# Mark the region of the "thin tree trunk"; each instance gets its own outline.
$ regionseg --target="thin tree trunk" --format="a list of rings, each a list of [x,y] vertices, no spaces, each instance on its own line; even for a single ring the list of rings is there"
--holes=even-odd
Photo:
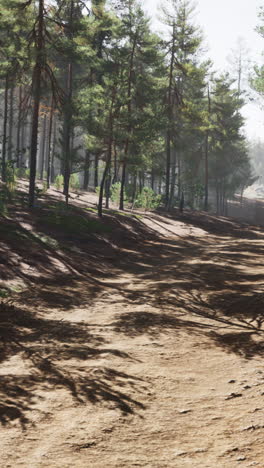
[[[83,190],[87,191],[89,186],[90,170],[90,152],[87,150],[86,150],[85,154],[85,158],[84,175],[83,186]]]
[[[114,146],[114,171],[113,184],[117,182],[118,178],[118,172],[117,155],[117,146],[115,141]]]
[[[169,206],[172,207],[173,203],[174,195],[175,195],[176,177],[176,151],[174,150],[173,158],[172,171],[171,182],[170,193],[170,197]]]
[[[33,72],[32,84],[33,86],[34,100],[32,122],[31,144],[30,165],[29,197],[29,208],[33,208],[35,199],[35,187],[36,171],[37,149],[38,136],[39,116],[39,112],[41,92],[41,85],[42,63],[43,44],[44,22],[44,0],[39,0],[38,23],[38,30],[37,43],[36,47],[37,55],[36,61]]]
[[[137,174],[135,174],[133,180],[133,184],[132,201],[132,208],[131,208],[133,211],[135,203],[136,199],[137,189]]]
[[[107,176],[110,180],[110,173],[109,175],[111,164],[112,156],[113,136],[114,120],[113,111],[116,95],[116,88],[114,87],[112,91],[112,97],[110,109],[109,114],[109,135],[108,148],[106,162],[104,171],[100,186],[100,189],[98,205],[98,216],[102,218],[103,212],[102,208],[103,204],[103,197],[105,184]],[[109,191],[110,187],[108,187],[107,192],[107,199],[106,208],[110,207],[109,206]]]
[[[120,200],[119,209],[124,211],[124,192],[126,177],[126,171],[129,148],[131,130],[131,126],[129,123],[128,128],[128,134],[125,145],[124,156],[122,171],[121,183],[120,196]],[[132,107],[131,103],[132,87],[132,74],[134,66],[134,58],[136,49],[137,39],[137,35],[135,34],[132,47],[130,59],[128,78],[128,86],[127,97],[128,101],[127,107],[129,119],[131,117]]]
[[[209,185],[209,170],[208,166],[209,148],[209,130],[206,131],[205,151],[205,190],[204,207],[205,211],[208,211],[208,205]],[[210,88],[208,84],[208,112],[210,118],[211,108]]]
[[[98,185],[98,170],[99,156],[97,153],[94,157],[94,188],[98,187],[99,183]]]
[[[7,134],[7,130],[8,110],[8,96],[9,78],[7,73],[5,83],[4,104],[3,128],[3,132],[2,151],[2,181],[6,183],[6,152]]]
[[[105,184],[106,199],[106,203],[105,205],[106,209],[109,209],[110,196],[111,180],[111,163],[110,165],[106,179]]]
[[[21,158],[20,154],[21,148],[20,149],[21,141],[21,128],[22,108],[22,86],[20,85],[18,89],[18,117],[17,126],[16,145],[16,162],[17,168],[20,168],[21,166]]]
[[[50,179],[52,184],[54,183],[55,179],[55,158],[56,144],[57,128],[57,124],[56,119],[54,116],[53,134],[52,148],[51,157],[51,175]]]
[[[123,161],[122,171],[121,182],[120,197],[120,201],[119,208],[120,210],[124,210],[124,190],[126,178],[126,161]]]
[[[52,157],[51,153],[52,137],[53,120],[54,106],[54,100],[52,96],[50,108],[49,125],[48,139],[47,158],[47,188],[50,188],[51,174],[51,167]]]
[[[73,82],[73,66],[72,62],[69,62],[67,72],[67,99],[65,108],[64,123],[63,142],[65,162],[64,165],[64,193],[67,206],[68,205],[69,195],[69,189],[71,166],[71,147],[72,125],[72,104]],[[71,34],[72,25],[73,19],[73,11],[74,5],[73,0],[71,0],[70,7],[69,32],[70,36]]]
[[[14,86],[12,83],[9,94],[10,95],[9,100],[9,123],[8,142],[8,160],[11,161],[12,159],[13,139],[13,132],[14,112]]]
[[[45,113],[43,120],[42,131],[42,132],[40,140],[39,156],[40,158],[40,179],[43,180],[44,176],[45,165],[46,147],[46,125],[47,117]]]
[[[172,115],[172,97],[173,79],[173,75],[175,56],[175,24],[173,24],[173,32],[172,47],[170,63],[169,81],[168,96],[168,127],[166,137],[166,178],[165,201],[165,206],[168,211],[170,207],[170,182],[171,160],[171,137]]]

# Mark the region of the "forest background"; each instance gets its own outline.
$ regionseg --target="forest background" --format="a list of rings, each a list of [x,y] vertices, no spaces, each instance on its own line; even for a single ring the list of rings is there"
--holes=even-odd
[[[118,204],[121,211],[126,206],[152,209],[162,205],[168,210],[176,206],[217,211],[218,215],[227,213],[227,201],[240,194],[241,199],[245,189],[264,175],[263,146],[262,141],[248,142],[244,127],[243,107],[251,96],[244,82],[248,75],[248,56],[242,45],[232,52],[230,59],[230,73],[218,72],[206,53],[202,30],[197,24],[194,5],[188,0],[167,0],[159,8],[164,31],[159,34],[153,30],[150,19],[139,2],[134,0],[116,1],[95,0],[91,2],[75,0],[38,1],[0,0],[0,80],[1,176],[2,180],[1,207],[2,211],[15,188],[17,177],[29,178],[29,208],[36,206],[38,197],[53,184],[64,193],[67,206],[70,190],[92,190],[98,192],[98,215],[103,215],[103,198],[108,208],[110,200]],[[249,84],[258,96],[263,94],[263,70],[261,65],[252,67]],[[263,15],[260,9],[259,35],[263,35],[262,21]]]

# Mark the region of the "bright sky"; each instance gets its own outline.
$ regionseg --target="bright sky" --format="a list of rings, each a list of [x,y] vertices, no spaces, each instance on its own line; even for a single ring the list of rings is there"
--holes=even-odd
[[[236,49],[238,39],[243,38],[247,47],[250,51],[250,56],[253,62],[257,61],[261,64],[261,53],[264,52],[264,40],[254,30],[259,23],[258,14],[259,7],[264,4],[264,0],[197,0],[197,18],[196,22],[202,27],[205,37],[205,43],[208,49],[208,55],[214,63],[217,70],[227,70],[229,66],[226,59],[232,49]],[[264,100],[262,111],[258,105],[251,103],[245,106],[243,113],[247,120],[246,125],[246,132],[250,138],[260,138],[264,139]],[[153,25],[158,31],[162,28],[156,19],[157,11],[157,6],[163,0],[143,0],[144,7],[153,18]]]

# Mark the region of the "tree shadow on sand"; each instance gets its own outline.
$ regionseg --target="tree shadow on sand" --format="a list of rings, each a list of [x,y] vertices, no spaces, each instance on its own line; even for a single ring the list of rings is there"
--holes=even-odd
[[[0,422],[5,425],[18,420],[24,430],[30,421],[30,411],[37,410],[37,402],[47,393],[55,388],[61,388],[67,391],[78,404],[105,404],[118,409],[124,414],[131,414],[140,409],[144,409],[144,405],[131,396],[132,391],[145,387],[143,380],[119,371],[107,365],[108,358],[131,360],[130,356],[126,353],[110,347],[103,338],[92,333],[87,325],[38,317],[29,312],[3,302],[0,306],[0,336],[1,340],[0,357],[2,364],[2,372],[0,384],[1,403],[0,408]],[[12,368],[12,360],[14,356],[23,363],[23,369],[18,372],[17,363],[14,372]],[[95,368],[92,364],[93,359],[104,359],[105,364]]]

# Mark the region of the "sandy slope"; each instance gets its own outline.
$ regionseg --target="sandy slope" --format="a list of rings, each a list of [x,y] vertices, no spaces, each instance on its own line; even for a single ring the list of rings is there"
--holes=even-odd
[[[103,255],[106,261],[100,269],[96,255],[100,253],[95,244],[82,246],[80,256],[76,252],[76,262],[85,265],[85,256],[92,248],[95,285],[83,276],[51,281],[19,295],[18,309],[7,306],[9,317],[22,317],[1,358],[1,390],[3,398],[0,411],[1,427],[1,467],[46,468],[96,468],[147,467],[151,468],[184,467],[264,467],[263,439],[264,435],[264,369],[263,364],[264,344],[262,328],[264,296],[263,266],[264,232],[204,215],[174,219],[149,214],[130,225],[129,233],[141,229],[136,243],[132,243],[127,230],[121,245],[119,239],[122,234],[120,226],[108,239],[108,251],[104,243]]]

